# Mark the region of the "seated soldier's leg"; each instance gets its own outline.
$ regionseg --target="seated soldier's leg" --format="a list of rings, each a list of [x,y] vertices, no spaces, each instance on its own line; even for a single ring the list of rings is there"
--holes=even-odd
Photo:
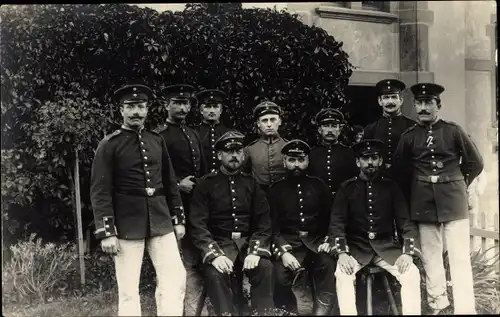
[[[182,262],[179,251],[175,235],[173,232],[168,234],[151,238],[147,240],[147,249],[155,269],[157,278],[156,299],[158,316],[180,316],[183,312],[183,305],[185,296],[186,284],[186,271]]]
[[[275,285],[274,294],[274,303],[276,308],[280,308],[293,313],[298,313],[297,306],[297,301],[295,296],[292,290],[292,285],[294,274],[290,269],[284,267],[281,259],[276,260],[278,261],[273,262],[274,270]]]
[[[144,252],[145,243],[145,239],[137,240],[129,240],[119,239],[120,249],[121,249],[114,258],[119,300],[118,307],[118,316],[141,316],[141,311],[139,289],[140,275]]]
[[[259,261],[258,266],[254,269],[245,271],[249,279],[249,282],[251,286],[251,302],[252,310],[256,311],[260,314],[266,311],[274,308],[273,297],[274,284],[273,265],[270,260],[262,257]]]
[[[353,274],[347,274],[341,271],[340,267],[337,265],[335,272],[336,284],[336,290],[338,301],[339,309],[341,315],[357,315],[355,288],[354,283],[356,279],[356,274],[362,267],[357,261]]]
[[[205,281],[208,295],[216,313],[218,316],[225,314],[238,315],[235,307],[233,291],[231,285],[231,275],[219,272],[215,267],[210,264],[204,264],[203,269],[205,277]]]
[[[182,258],[186,272],[186,290],[184,302],[184,315],[189,316],[195,316],[198,307],[204,303],[203,292],[203,278],[200,273],[199,269],[200,263],[200,252],[194,246],[190,240],[185,237],[181,243]]]
[[[420,273],[416,265],[412,263],[409,268],[404,274],[400,274],[397,267],[390,264],[378,256],[374,256],[373,263],[387,271],[397,279],[401,285],[401,299],[403,311],[403,315],[421,315],[421,303],[420,280]]]
[[[313,308],[313,315],[329,315],[334,305],[337,301],[335,290],[335,268],[336,264],[333,257],[325,253],[317,253],[310,252],[305,262],[307,269],[313,277],[315,285],[315,300]]]

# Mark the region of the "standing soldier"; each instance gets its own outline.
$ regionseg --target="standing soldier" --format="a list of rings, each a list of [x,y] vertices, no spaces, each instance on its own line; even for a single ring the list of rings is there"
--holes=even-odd
[[[319,111],[315,117],[315,121],[318,126],[318,132],[320,137],[320,141],[319,145],[313,148],[310,155],[310,162],[308,170],[309,175],[321,178],[328,186],[333,196],[342,182],[357,175],[358,171],[355,160],[355,152],[349,147],[340,143],[338,140],[344,120],[343,114],[338,110],[330,108],[326,108]]]
[[[220,119],[226,95],[222,91],[213,89],[211,90],[203,90],[196,95],[200,105],[200,110],[202,117],[202,124],[198,127],[198,131],[203,147],[203,152],[206,162],[205,164],[210,171],[217,170],[220,164],[216,157],[215,149],[214,145],[216,140],[225,133],[230,130],[220,122]]]
[[[242,173],[240,169],[244,159],[243,145],[244,135],[235,131],[229,131],[216,141],[217,156],[221,163],[220,169],[203,177],[199,184],[195,189],[188,223],[191,227],[192,236],[195,244],[203,254],[203,268],[208,294],[218,316],[225,314],[238,315],[235,305],[235,296],[231,286],[236,278],[241,278],[237,272],[245,271],[251,285],[251,307],[260,314],[273,308],[273,269],[270,259],[271,221],[269,207],[265,194],[250,174]]]
[[[449,258],[450,272],[453,286],[454,310],[455,314],[472,314],[476,313],[469,245],[470,230],[467,193],[467,186],[483,171],[483,160],[475,145],[462,128],[456,123],[440,119],[438,113],[441,107],[440,94],[444,91],[444,87],[431,83],[421,83],[410,87],[413,94],[418,123],[403,134],[395,154],[395,171],[400,172],[412,171],[405,176],[410,179],[411,189],[410,207],[412,220],[418,223],[422,246],[423,262],[426,273],[426,283],[429,305],[435,314],[450,305],[447,296],[446,278],[442,255],[443,251],[443,231]]]
[[[301,140],[291,140],[283,147],[282,152],[287,173],[285,177],[271,185],[269,199],[273,221],[273,253],[279,260],[274,264],[276,281],[274,295],[276,307],[281,307],[290,312],[298,313],[296,299],[292,291],[294,277],[303,264],[312,274],[315,284],[313,315],[329,315],[336,300],[335,295],[335,283],[334,279],[335,265],[334,259],[329,255],[317,250],[327,233],[332,201],[329,188],[320,178],[308,176],[306,172],[309,161],[310,146]]]
[[[261,137],[250,144],[245,148],[246,162],[247,166],[251,168],[252,173],[263,190],[267,193],[270,185],[283,177],[285,173],[285,169],[283,165],[281,150],[284,145],[287,141],[280,137],[278,130],[281,124],[281,108],[273,102],[265,101],[256,106],[253,111],[257,127],[261,135]]]
[[[113,256],[115,266],[119,297],[118,316],[141,316],[139,282],[144,250],[146,247],[156,271],[157,281],[156,299],[158,316],[182,314],[185,291],[186,272],[183,266],[175,238],[182,239],[185,231],[183,208],[168,150],[160,135],[144,129],[144,124],[148,111],[148,105],[152,97],[152,92],[146,85],[127,85],[117,90],[113,96],[119,105],[123,121],[122,127],[104,138],[98,145],[92,167],[90,193],[96,227],[95,236],[100,239],[103,251]]]
[[[385,79],[380,81],[375,85],[378,92],[378,104],[382,107],[383,113],[381,118],[367,126],[364,132],[364,137],[370,139],[378,139],[384,142],[387,147],[385,151],[383,173],[384,175],[397,181],[406,198],[408,198],[409,194],[409,185],[407,179],[397,179],[398,174],[391,168],[393,164],[393,154],[399,142],[402,133],[409,128],[415,125],[416,122],[402,114],[401,108],[403,104],[403,98],[402,94],[406,87],[404,83],[395,79]]]
[[[328,250],[333,241],[334,251],[338,257],[336,272],[336,288],[341,315],[357,315],[354,284],[356,273],[365,266],[371,263],[387,271],[401,283],[401,298],[404,315],[412,314],[420,315],[421,309],[420,282],[420,273],[413,261],[412,255],[418,255],[418,231],[416,225],[411,222],[406,200],[398,186],[395,182],[380,175],[380,169],[383,163],[383,141],[366,139],[353,146],[357,154],[356,162],[360,169],[359,177],[355,177],[346,181],[341,185],[334,202],[331,214],[329,234],[321,248]],[[394,238],[395,229],[400,232],[404,242],[401,246]]]
[[[165,102],[168,113],[168,117],[166,123],[154,130],[164,138],[169,152],[171,156],[172,162],[186,215],[188,217],[193,189],[196,185],[198,179],[207,173],[200,139],[197,132],[193,129],[185,125],[185,119],[191,108],[191,104],[194,99],[194,87],[189,85],[181,85],[166,86],[161,92]],[[181,248],[182,256],[187,272],[187,288],[185,300],[185,310],[187,315],[194,315],[201,304],[202,299],[201,285],[202,281],[199,275],[196,271],[196,267],[200,261],[199,253],[191,241],[191,236],[188,230],[186,239],[181,240]]]

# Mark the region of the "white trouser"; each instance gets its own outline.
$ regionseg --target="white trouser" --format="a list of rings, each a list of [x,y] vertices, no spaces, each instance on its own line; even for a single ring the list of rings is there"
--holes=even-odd
[[[376,255],[372,261],[373,264],[385,270],[394,276],[401,285],[401,297],[403,309],[403,315],[421,315],[420,274],[418,269],[413,263],[404,274],[400,274],[396,266],[391,265],[380,257]],[[357,262],[353,274],[349,275],[342,272],[338,265],[335,273],[336,279],[336,287],[340,312],[341,315],[357,315],[355,292],[354,284],[356,279],[355,274],[363,267]]]
[[[145,244],[155,269],[157,286],[155,295],[157,307],[157,316],[182,316],[186,284],[186,272],[179,253],[175,235],[173,232],[168,234],[147,239],[137,240],[127,240],[119,239],[120,251],[114,258],[119,297],[118,312],[118,316],[141,316],[139,288],[141,267],[143,259]]]
[[[454,309],[455,314],[475,314],[475,300],[473,286],[473,280],[470,256],[470,230],[469,219],[464,219],[438,224],[434,224],[418,223],[419,229],[424,268],[426,272],[426,284],[429,306],[434,309],[442,309],[450,305],[447,297],[446,276],[442,255],[444,246],[443,237],[447,242],[446,247],[448,254],[451,278],[453,287]]]

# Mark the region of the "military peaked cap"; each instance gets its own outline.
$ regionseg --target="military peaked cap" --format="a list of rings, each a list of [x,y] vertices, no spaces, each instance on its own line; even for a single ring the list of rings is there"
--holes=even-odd
[[[301,140],[297,139],[295,139],[288,141],[283,147],[281,151],[281,153],[284,155],[296,157],[303,157],[309,155],[311,149],[309,145],[305,142]]]
[[[194,97],[195,88],[193,86],[185,84],[177,84],[179,85],[174,85],[168,86],[162,89],[161,92],[162,97],[166,99],[193,99]]]
[[[325,108],[323,109],[322,109],[317,113],[315,117],[315,121],[317,125],[320,125],[332,122],[333,123],[340,123],[344,121],[344,117],[342,113],[339,110],[331,108]]]
[[[203,90],[196,94],[196,98],[197,98],[200,104],[206,104],[223,103],[226,97],[226,94],[220,90],[214,89],[211,89],[207,90]]]
[[[378,154],[378,155],[382,155],[384,151],[385,147],[384,143],[380,140],[376,139],[364,139],[352,146],[358,157],[362,156]]]
[[[404,83],[398,80],[394,79],[385,79],[380,81],[376,84],[376,88],[379,95],[400,93],[405,90],[406,87]]]
[[[217,139],[214,145],[215,150],[223,150],[221,151],[240,149],[244,147],[244,144],[243,144],[245,136],[241,133],[240,132],[235,130],[232,130],[225,133],[220,137]]]
[[[281,115],[281,109],[276,103],[269,101],[264,101],[256,106],[253,111],[254,117],[257,118],[267,114],[274,114]]]
[[[126,85],[116,90],[113,95],[116,102],[120,104],[125,103],[147,102],[153,99],[153,93],[151,89],[147,86],[138,84],[132,85]]]
[[[414,96],[414,98],[428,98],[439,97],[440,94],[445,90],[443,86],[437,84],[431,83],[420,83],[414,85],[410,88]]]

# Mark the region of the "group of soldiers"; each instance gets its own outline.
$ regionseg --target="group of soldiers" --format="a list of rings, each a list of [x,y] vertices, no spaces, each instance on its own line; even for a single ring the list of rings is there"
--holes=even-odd
[[[439,118],[443,86],[431,83],[412,85],[417,122],[401,114],[405,85],[400,80],[386,79],[376,84],[383,116],[365,128],[363,137],[351,147],[338,142],[344,123],[343,113],[335,109],[323,108],[315,117],[320,143],[313,148],[300,139],[284,140],[279,133],[283,109],[269,100],[258,104],[252,112],[261,137],[247,145],[243,134],[220,123],[221,112],[228,106],[225,94],[219,90],[205,90],[197,93],[191,85],[174,85],[161,89],[159,96],[168,113],[166,123],[152,131],[143,128],[154,93],[145,85],[127,85],[113,93],[123,117],[123,127],[104,138],[98,145],[92,167],[91,194],[97,236],[103,251],[114,257],[119,296],[118,315],[140,316],[139,277],[145,246],[157,273],[157,315],[198,315],[203,304],[205,289],[217,314],[239,315],[236,298],[243,273],[247,275],[251,288],[251,308],[260,314],[276,307],[297,313],[297,302],[291,288],[304,271],[311,275],[314,286],[313,314],[357,314],[354,283],[357,272],[369,264],[378,266],[393,275],[400,283],[403,314],[421,314],[420,273],[414,263],[415,257],[420,257],[424,266],[428,301],[433,314],[449,306],[442,254],[445,238],[451,272],[455,313],[475,313],[475,307],[469,251],[469,228],[466,188],[483,169],[482,158],[473,142],[459,125]],[[198,127],[187,127],[185,120],[196,100],[204,122]]]

